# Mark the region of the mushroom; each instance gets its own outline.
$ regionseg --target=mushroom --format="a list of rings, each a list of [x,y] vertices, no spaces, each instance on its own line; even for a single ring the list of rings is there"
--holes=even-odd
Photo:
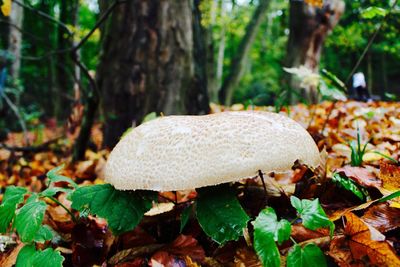
[[[145,123],[135,128],[122,139],[111,152],[105,168],[105,180],[119,190],[138,190],[171,191],[185,190],[231,182],[256,176],[259,171],[266,173],[288,171],[297,160],[312,168],[319,164],[320,158],[317,146],[306,130],[300,125],[288,117],[274,113],[257,111],[243,111],[241,112],[226,112],[208,115],[196,116],[169,116],[161,117]]]

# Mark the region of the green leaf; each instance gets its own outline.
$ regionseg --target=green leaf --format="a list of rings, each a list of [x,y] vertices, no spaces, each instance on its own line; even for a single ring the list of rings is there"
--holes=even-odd
[[[361,11],[361,18],[367,19],[371,19],[377,17],[385,17],[388,11],[382,8],[374,6],[371,6]]]
[[[52,267],[62,267],[62,264],[64,260],[64,258],[60,253],[59,251],[53,250],[52,248],[48,248],[42,251],[38,251],[34,256],[32,262],[32,266],[35,267],[51,266]]]
[[[291,196],[290,200],[292,205],[297,211],[302,220],[304,226],[309,229],[314,230],[323,227],[330,227],[330,234],[332,237],[334,229],[334,225],[332,221],[330,221],[320,204],[318,199],[313,200],[313,201],[305,199],[301,200],[294,196]]]
[[[109,184],[101,184],[103,185],[86,186],[80,187],[73,192],[71,196],[72,204],[72,208],[80,211],[86,208],[90,210],[90,213],[94,214],[107,220],[110,228],[116,235],[134,229],[140,221],[145,213],[152,207],[152,200],[156,198],[157,194],[155,192],[151,192],[125,191],[119,191]]]
[[[33,259],[37,251],[36,250],[34,245],[25,245],[20,251],[17,257],[16,263],[16,267],[32,267],[33,265]]]
[[[8,186],[4,194],[2,203],[0,206],[0,232],[4,234],[7,230],[11,222],[15,215],[16,206],[24,201],[24,195],[28,192],[25,188],[13,186]]]
[[[187,207],[182,211],[181,216],[180,233],[182,232],[188,221],[191,213],[192,211],[192,205],[191,205]]]
[[[62,192],[69,193],[73,190],[66,188],[54,187],[50,187],[38,194],[42,197],[51,197],[55,195],[59,192]]]
[[[58,174],[64,167],[64,163],[63,165],[57,167],[51,170],[47,173],[47,177],[49,178],[50,182],[50,183],[61,182],[65,182],[71,185],[75,188],[79,187],[78,186],[71,178]]]
[[[277,216],[273,208],[269,207],[260,212],[256,219],[252,224],[253,224],[255,230],[263,231],[269,233],[273,235],[275,241],[276,241],[280,244],[285,241],[289,239],[291,231],[291,225],[287,220],[283,219],[279,221],[277,220]]]
[[[47,225],[42,225],[36,233],[35,238],[34,236],[34,241],[40,243],[44,243],[44,242],[52,239],[53,237],[53,233],[51,227]]]
[[[56,251],[51,248],[48,248],[42,251],[37,251],[34,245],[27,245],[22,248],[17,257],[16,263],[16,267],[41,267],[46,266],[57,267],[61,267],[64,260],[59,251]]]
[[[47,206],[45,202],[40,200],[35,200],[32,196],[23,207],[18,210],[14,221],[14,225],[23,242],[29,242],[33,240],[36,234],[41,226]]]
[[[400,197],[400,190],[398,191],[397,191],[393,193],[381,198],[378,202],[384,202],[395,198]]]
[[[291,249],[288,254],[287,259],[287,267],[323,267],[327,266],[325,257],[323,253],[317,245],[313,244],[308,244],[302,249],[300,245],[296,244]]]
[[[223,244],[228,241],[235,240],[242,236],[243,230],[247,225],[249,218],[241,206],[237,199],[235,190],[227,185],[222,185],[220,186],[201,188],[197,190],[198,196],[196,210],[196,215],[200,225],[206,234],[219,244]]]
[[[351,192],[359,198],[359,199],[364,201],[366,196],[365,196],[363,192],[356,183],[352,180],[346,177],[341,175],[338,173],[334,173],[332,177],[332,180],[337,184],[347,190]]]
[[[254,248],[261,262],[264,267],[280,267],[280,256],[278,248],[274,240],[274,236],[270,233],[259,229],[254,229]]]

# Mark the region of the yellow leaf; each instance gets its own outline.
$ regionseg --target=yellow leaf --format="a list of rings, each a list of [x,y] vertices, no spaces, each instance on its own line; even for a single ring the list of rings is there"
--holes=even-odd
[[[318,7],[322,7],[323,4],[323,0],[304,0],[304,2],[310,5]]]
[[[1,10],[4,16],[9,16],[11,12],[11,0],[3,0],[3,3],[1,7]]]

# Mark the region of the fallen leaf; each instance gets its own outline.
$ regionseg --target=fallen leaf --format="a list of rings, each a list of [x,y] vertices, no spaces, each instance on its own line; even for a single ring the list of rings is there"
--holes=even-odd
[[[396,229],[400,226],[400,210],[389,206],[388,203],[380,203],[382,204],[375,205],[369,208],[365,214],[361,217],[364,221],[378,230],[384,233],[391,230]]]
[[[344,173],[348,178],[350,178],[359,184],[366,187],[373,187],[377,188],[381,187],[382,183],[382,182],[373,175],[370,171],[365,168],[359,167],[355,167],[347,165],[343,167],[336,170],[336,171],[340,173]]]

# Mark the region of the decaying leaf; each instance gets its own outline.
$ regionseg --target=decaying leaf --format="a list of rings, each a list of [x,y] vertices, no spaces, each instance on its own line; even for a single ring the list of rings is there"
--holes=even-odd
[[[373,240],[373,234],[370,227],[353,213],[350,212],[346,214],[345,213],[346,223],[344,231],[345,237],[338,237],[333,240],[330,247],[329,254],[340,266],[364,266],[368,265],[383,266],[400,266],[400,259],[396,254],[394,250],[387,241],[377,241]]]

